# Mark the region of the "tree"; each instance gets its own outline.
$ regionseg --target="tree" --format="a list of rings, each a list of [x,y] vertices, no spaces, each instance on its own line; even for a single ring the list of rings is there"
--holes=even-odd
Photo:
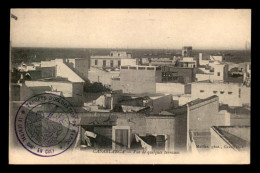
[[[91,87],[91,91],[95,93],[99,92],[103,92],[104,88],[102,84],[103,83],[98,82],[94,82]]]
[[[91,88],[91,84],[89,80],[87,80],[84,84],[83,88],[84,92],[90,92]]]
[[[84,83],[84,87],[82,88],[84,88],[84,92],[90,93],[90,92],[94,93],[103,92],[110,91],[110,89],[106,87],[105,87],[102,83],[98,82],[91,83],[89,80]]]
[[[116,104],[114,107],[113,111],[116,112],[123,112],[122,106],[120,104]]]

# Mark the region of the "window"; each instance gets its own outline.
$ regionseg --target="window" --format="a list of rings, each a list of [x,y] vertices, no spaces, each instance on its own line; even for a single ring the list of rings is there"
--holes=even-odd
[[[224,94],[224,91],[220,91],[220,94]]]
[[[112,129],[112,149],[123,149],[130,148],[130,126],[113,126]]]
[[[217,75],[220,76],[220,72],[218,72]]]
[[[128,66],[121,66],[121,69],[128,69]]]
[[[154,68],[152,67],[147,67],[147,70],[154,70]]]
[[[98,65],[98,60],[95,60],[95,65]]]
[[[138,70],[145,70],[145,67],[138,67]]]
[[[229,95],[233,94],[231,93],[233,92],[228,92]]]
[[[121,66],[121,62],[122,61],[118,60],[118,66]]]
[[[156,144],[155,142],[155,147],[153,147],[159,150],[165,150],[166,144],[167,135],[158,135],[155,137],[156,141],[155,139]]]
[[[106,60],[103,60],[103,65],[105,68],[106,64]]]
[[[217,91],[213,91],[214,94],[217,94]]]
[[[113,60],[110,60],[110,67],[113,67]]]
[[[135,69],[136,71],[136,67],[131,67],[128,69]]]
[[[115,149],[124,149],[128,148],[128,129],[116,129],[115,132],[116,140],[115,138],[116,146],[115,144]]]
[[[205,90],[200,90],[201,93],[205,92],[203,91]]]
[[[163,69],[161,70],[166,71],[166,66],[165,66],[161,68]]]

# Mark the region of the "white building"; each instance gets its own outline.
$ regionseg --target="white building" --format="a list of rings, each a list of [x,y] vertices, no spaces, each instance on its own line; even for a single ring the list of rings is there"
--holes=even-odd
[[[181,94],[190,94],[191,92],[191,84],[174,83],[156,83],[156,93],[165,94],[170,94],[174,95]]]
[[[241,95],[241,85],[236,83],[210,83],[194,82],[193,84],[192,82],[191,93],[192,100],[194,100],[198,98],[203,99],[209,97],[213,95],[217,95],[219,98],[219,103],[222,104],[227,104],[230,106],[242,106]]]
[[[105,56],[92,56],[90,57],[91,61],[91,66],[94,67],[120,67],[121,65],[121,60],[124,59],[132,59],[131,54],[128,53],[123,51],[111,51],[109,55]]]
[[[40,68],[51,67],[55,68],[55,74],[52,78],[48,78],[39,80],[31,80],[21,84],[20,93],[21,94],[20,98],[21,100],[25,100],[34,95],[42,93],[47,92],[55,93],[63,96],[70,101],[73,105],[78,106],[83,105],[83,85],[85,81],[65,64],[64,62],[63,64],[63,59],[54,59],[56,60],[46,61],[42,61],[40,67]]]
[[[32,96],[37,94],[48,93],[55,93],[56,95],[60,95],[66,98],[71,104],[75,106],[79,106],[83,105],[83,83],[79,83],[67,81],[60,81],[53,79],[55,80],[50,81],[46,80],[36,81],[25,81],[25,83],[21,91],[22,95],[21,100],[25,100]]]
[[[64,63],[63,59],[54,59],[56,60],[46,61],[41,61],[41,67],[56,67],[56,76],[59,77],[68,78],[69,81],[74,82],[83,82],[83,83],[85,82],[84,79],[83,79],[77,74],[72,70]]]
[[[98,68],[92,67],[90,67],[90,70],[88,72],[88,78],[90,82],[100,82],[105,85],[111,85],[112,79],[114,78],[118,78],[120,75],[120,71],[106,71]]]
[[[68,66],[69,66],[78,74],[83,78],[86,79],[88,78],[88,74],[89,64],[88,59],[84,58],[69,58],[71,59],[66,59],[65,61]]]
[[[28,65],[24,63],[21,63],[20,67],[19,65],[18,67],[18,71],[25,72],[29,71],[36,70],[36,65],[35,67],[32,63],[32,65]]]
[[[206,60],[203,60],[203,54],[201,53],[199,53],[199,65],[202,66],[209,65],[211,63],[218,62],[222,62],[223,60],[223,56],[217,55],[210,55],[210,58]]]
[[[241,89],[241,101],[243,105],[249,105],[250,107],[251,103],[251,87],[242,86]]]
[[[209,60],[203,60],[203,54],[201,53],[199,53],[199,64],[200,66],[204,66],[208,64],[209,64]]]
[[[214,62],[208,64],[207,67],[200,68],[198,69],[202,71],[202,73],[200,73],[196,74],[196,79],[197,81],[201,81],[210,80],[212,82],[218,81],[219,82],[223,82],[227,80],[228,76],[228,64],[220,63],[218,61],[214,61]]]
[[[63,59],[54,59],[56,60],[45,61],[41,61],[40,66],[41,67],[52,67],[56,66],[56,62],[63,62]]]
[[[217,61],[218,61],[222,62],[223,60],[223,56],[219,55],[210,55],[210,60]]]
[[[130,58],[132,59],[126,58],[128,59],[121,59],[121,65],[124,66],[133,66],[137,65],[137,59],[134,59]]]
[[[178,61],[179,65],[179,66],[184,67],[197,67],[197,61],[192,57],[184,57]]]

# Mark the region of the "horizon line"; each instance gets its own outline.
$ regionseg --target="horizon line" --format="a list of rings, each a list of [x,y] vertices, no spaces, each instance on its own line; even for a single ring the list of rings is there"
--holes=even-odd
[[[27,47],[23,46],[13,46],[10,48],[40,48],[57,49],[118,49],[122,50],[123,49],[127,50],[132,49],[137,49],[154,50],[182,50],[182,47],[180,48],[124,48],[120,47],[118,48],[114,48],[110,47],[112,48],[96,47],[97,48],[93,47],[41,47],[25,46]],[[236,48],[238,49],[231,48],[233,49],[219,48],[193,48],[191,45],[193,51],[194,50],[228,50],[233,51],[231,50],[247,51],[251,51],[251,49],[245,50],[247,49],[242,49]],[[185,47],[187,46],[182,46],[184,47]]]

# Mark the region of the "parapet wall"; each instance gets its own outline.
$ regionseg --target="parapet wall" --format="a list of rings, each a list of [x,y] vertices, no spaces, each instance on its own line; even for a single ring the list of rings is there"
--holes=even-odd
[[[172,83],[156,83],[156,93],[171,94],[190,94],[191,92],[191,84]]]

